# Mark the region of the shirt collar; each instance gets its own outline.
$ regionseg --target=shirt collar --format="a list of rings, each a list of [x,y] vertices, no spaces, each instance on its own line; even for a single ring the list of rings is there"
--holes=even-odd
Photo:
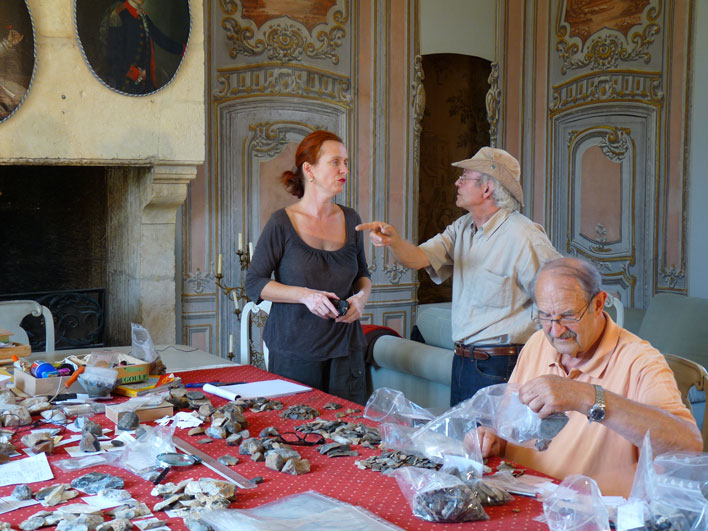
[[[496,212],[480,227],[477,227],[479,231],[488,237],[490,237],[497,230],[498,230],[509,217],[513,211],[503,208],[501,208]]]
[[[606,369],[612,355],[615,351],[618,345],[621,328],[612,319],[607,312],[602,311],[606,320],[605,328],[598,341],[597,347],[591,359],[579,367],[574,368],[569,372],[578,371],[597,378],[601,378]],[[554,350],[550,365],[561,365],[561,354]]]

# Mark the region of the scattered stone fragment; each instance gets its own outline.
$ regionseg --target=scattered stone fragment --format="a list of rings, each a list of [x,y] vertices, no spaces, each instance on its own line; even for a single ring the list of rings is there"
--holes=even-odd
[[[74,479],[71,483],[71,487],[81,490],[89,494],[96,494],[104,489],[124,489],[124,480],[120,477],[98,472],[92,472]]]
[[[0,444],[0,454],[8,456],[13,455],[16,451],[16,447],[12,444],[9,442],[3,442],[1,443]]]
[[[213,439],[206,437],[208,438],[203,438],[197,441],[198,444],[208,444],[213,442]]]
[[[228,436],[225,442],[226,442],[227,445],[232,446],[236,446],[240,445],[243,441],[243,436],[239,433],[238,433]]]
[[[240,461],[236,457],[229,454],[226,454],[218,458],[218,461],[223,464],[227,466],[232,466],[236,465]]]
[[[338,420],[330,421],[318,419],[296,427],[295,430],[305,433],[318,433],[325,437],[333,440],[342,444],[355,444],[370,448],[377,448],[381,442],[381,437],[377,429],[362,423],[347,422]]]
[[[211,531],[214,529],[212,527],[201,520],[196,515],[189,514],[182,519],[186,527],[191,531]]]
[[[319,416],[319,412],[311,406],[301,404],[290,406],[287,410],[280,414],[280,418],[284,418],[298,420],[308,420],[316,418]]]
[[[256,462],[260,462],[265,460],[264,453],[259,451],[252,454],[251,453],[251,457],[252,461]]]
[[[97,531],[129,531],[132,529],[132,525],[130,521],[126,519],[115,519],[104,523],[95,529]]]
[[[522,511],[518,508],[511,508],[512,512],[519,513]]]
[[[0,464],[5,464],[9,462],[10,460],[10,456],[5,454],[0,454]]]
[[[45,516],[50,515],[52,512],[45,511],[41,511],[36,513],[26,520],[20,524],[20,529],[27,531],[35,530],[45,526]]]
[[[162,501],[157,503],[153,508],[153,512],[161,511],[175,503],[182,497],[182,494],[176,494]]]
[[[90,530],[95,529],[104,522],[104,518],[99,514],[84,514],[76,515],[66,514],[59,523],[56,528],[57,531],[67,531]]]
[[[82,433],[89,433],[93,434],[96,438],[101,437],[103,433],[102,427],[97,423],[89,419],[84,419],[82,426]]]
[[[42,505],[49,507],[52,506],[58,505],[58,504],[73,498],[77,497],[79,493],[75,490],[66,490],[66,485],[62,484],[57,486],[41,500]]]
[[[43,432],[37,432],[35,433],[29,433],[21,438],[21,442],[34,454],[42,453],[51,454],[54,449],[54,439],[49,433]]]
[[[103,489],[98,493],[102,496],[109,499],[121,501],[124,500],[132,499],[132,494],[128,491],[124,489],[120,489],[106,488],[108,489]]]
[[[115,447],[122,447],[126,444],[122,441],[117,439],[112,439],[110,442],[111,445]]]
[[[273,426],[270,426],[265,428],[261,431],[259,435],[260,437],[277,436],[279,435],[277,428]]]
[[[244,439],[247,439],[251,437],[250,432],[249,430],[243,430],[237,433]]]
[[[251,482],[255,484],[259,484],[263,483],[264,479],[262,476],[257,476],[255,477],[250,479]]]
[[[214,439],[226,439],[228,435],[227,434],[226,429],[220,426],[215,426],[213,425],[206,429],[205,434],[210,437]]]
[[[141,502],[136,505],[122,505],[113,509],[106,511],[106,513],[118,519],[126,519],[131,520],[138,517],[150,514],[150,510],[145,503]]]
[[[488,520],[489,518],[472,489],[464,485],[450,487],[443,487],[420,491],[416,493],[412,507],[414,516],[432,522],[458,522]]]
[[[21,405],[3,404],[0,407],[0,421],[4,427],[13,426],[28,425],[33,421],[30,413],[26,408]]]
[[[34,397],[26,398],[19,404],[23,407],[27,409],[30,414],[35,414],[53,408],[54,406],[48,402],[48,397],[44,396],[36,396]]]
[[[342,418],[347,415],[343,412],[337,412],[335,415],[336,418]]]
[[[100,450],[100,443],[97,438],[93,433],[87,431],[82,434],[79,446],[79,449],[84,452],[96,452]]]
[[[0,404],[8,404],[15,405],[16,403],[16,398],[14,394],[14,393],[9,390],[2,390],[4,391],[0,391]]]
[[[341,409],[343,406],[341,404],[333,402],[329,402],[322,407],[325,409],[330,410],[334,410]]]
[[[68,484],[53,484],[55,485],[50,485],[39,489],[39,490],[34,493],[34,498],[39,501],[43,500],[54,491],[57,487],[62,486],[65,490],[71,486]]]
[[[198,414],[203,417],[209,417],[214,413],[214,409],[212,405],[210,404],[204,404],[200,406],[198,410]]]
[[[358,451],[352,450],[350,444],[341,444],[336,442],[332,442],[320,446],[318,450],[321,454],[326,455],[331,458],[335,457],[354,456],[358,456]]]
[[[140,424],[140,419],[135,411],[124,411],[118,415],[118,421],[116,425],[117,430],[126,431],[133,431],[137,429]]]
[[[238,488],[231,482],[209,478],[201,478],[198,480],[193,480],[186,484],[184,491],[186,495],[196,496],[202,494],[209,496],[219,496],[230,500],[234,500]]]
[[[206,428],[202,427],[193,427],[195,428],[191,428],[188,432],[188,435],[193,436],[200,435],[204,433]]]
[[[310,471],[310,465],[309,460],[305,459],[297,459],[291,458],[286,462],[281,471],[281,472],[286,473],[293,475],[299,475],[311,472]]]
[[[16,486],[12,493],[12,497],[18,500],[28,500],[32,498],[32,491],[30,487],[26,484],[22,484]]]
[[[350,408],[346,409],[347,416],[348,415],[350,415],[358,413],[362,410],[359,409]]]
[[[251,412],[259,412],[271,410],[282,410],[284,407],[282,402],[276,400],[272,400],[264,398],[258,398],[250,407]]]
[[[265,457],[265,466],[270,469],[274,470],[279,471],[284,467],[285,461],[281,455],[275,452],[268,452]]]
[[[399,451],[386,451],[378,456],[373,456],[363,460],[355,461],[356,466],[361,469],[369,469],[375,471],[381,472],[398,468],[405,466],[413,466],[421,468],[434,469],[438,469],[441,465],[435,463],[424,457],[406,454]]]
[[[200,391],[188,391],[185,395],[187,399],[191,401],[196,400],[201,400],[207,397]]]
[[[51,423],[58,424],[67,424],[67,419],[66,415],[63,410],[56,408],[51,408],[53,409],[48,409],[41,412],[41,416],[46,420]]]

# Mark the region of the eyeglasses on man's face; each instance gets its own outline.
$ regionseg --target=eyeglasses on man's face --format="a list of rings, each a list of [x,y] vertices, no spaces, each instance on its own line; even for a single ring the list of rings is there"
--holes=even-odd
[[[276,439],[275,441],[291,445],[314,446],[325,443],[325,439],[320,433],[311,433],[301,434],[297,432],[283,432]]]
[[[467,182],[473,181],[480,182],[481,178],[480,176],[466,176],[464,173],[458,177],[455,182],[455,183],[459,183],[464,184]]]
[[[579,315],[575,314],[567,314],[557,318],[553,318],[549,315],[536,309],[534,315],[532,315],[532,320],[541,326],[550,328],[554,322],[564,327],[573,326],[582,320],[595,297],[593,296]]]

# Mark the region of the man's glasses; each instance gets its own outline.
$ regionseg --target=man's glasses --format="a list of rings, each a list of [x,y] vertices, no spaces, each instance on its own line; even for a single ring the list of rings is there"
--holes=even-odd
[[[540,314],[536,309],[536,314],[532,316],[532,320],[543,327],[551,327],[554,322],[555,322],[564,327],[571,326],[582,320],[594,298],[594,295],[588,303],[580,315],[576,317],[574,316],[564,316],[554,319],[544,314]]]
[[[465,176],[464,173],[458,177],[455,182],[455,183],[460,182],[463,184],[467,182],[472,181],[480,182],[481,178],[482,177],[476,176],[473,177]]]
[[[291,445],[314,446],[325,443],[325,439],[320,433],[308,433],[303,435],[296,432],[283,432],[276,439],[275,441]]]

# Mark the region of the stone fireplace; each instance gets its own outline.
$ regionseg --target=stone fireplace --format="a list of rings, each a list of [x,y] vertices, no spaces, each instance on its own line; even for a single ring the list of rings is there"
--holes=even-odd
[[[203,9],[202,0],[190,0],[192,24],[188,45],[180,68],[172,83],[153,95],[133,98],[114,92],[95,79],[85,63],[74,32],[72,0],[28,0],[35,27],[36,71],[28,95],[15,114],[0,125],[0,185],[17,190],[16,183],[9,187],[7,179],[22,179],[28,194],[52,180],[64,179],[68,186],[82,178],[84,185],[75,189],[77,194],[90,190],[60,221],[35,219],[40,212],[14,213],[11,220],[1,218],[0,237],[8,242],[10,232],[32,223],[30,231],[56,229],[49,224],[77,222],[76,241],[65,242],[36,238],[45,244],[12,256],[31,267],[14,266],[13,281],[2,275],[0,293],[44,290],[29,277],[38,267],[63,272],[73,267],[88,268],[74,275],[90,284],[103,284],[106,291],[106,344],[130,344],[130,322],[138,322],[148,329],[156,343],[174,343],[176,338],[175,224],[177,209],[185,202],[188,184],[196,175],[197,167],[205,161],[205,137]],[[0,191],[0,210],[9,208],[10,198]],[[103,206],[84,209],[80,203],[91,200]],[[84,255],[85,260],[78,265],[72,254]],[[2,269],[7,272],[9,249]],[[104,227],[92,226],[102,222]]]

